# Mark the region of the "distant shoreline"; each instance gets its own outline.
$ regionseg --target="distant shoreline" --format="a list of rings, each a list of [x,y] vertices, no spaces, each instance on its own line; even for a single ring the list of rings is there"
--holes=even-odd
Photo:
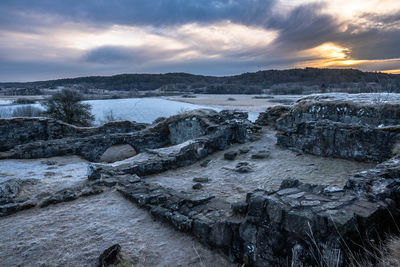
[[[250,112],[264,112],[267,108],[281,104],[288,104],[295,101],[302,96],[298,95],[275,95],[270,98],[258,98],[253,95],[242,95],[228,94],[224,95],[206,94],[199,94],[194,97],[189,98],[181,96],[175,96],[163,97],[169,100],[212,107],[216,108],[227,109],[235,109]]]

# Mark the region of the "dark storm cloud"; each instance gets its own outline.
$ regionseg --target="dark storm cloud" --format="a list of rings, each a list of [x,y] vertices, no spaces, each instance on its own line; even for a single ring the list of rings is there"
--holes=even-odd
[[[339,30],[340,23],[335,18],[330,15],[321,13],[322,4],[311,4],[300,6],[291,11],[287,17],[277,16],[272,17],[270,21],[269,27],[279,30],[279,36],[276,43],[280,46],[290,50],[302,50],[314,47],[335,38]]]
[[[397,11],[397,12],[389,14],[378,14],[369,12],[361,15],[360,18],[363,18],[371,22],[374,22],[378,24],[376,25],[382,25],[383,23],[386,27],[391,25],[400,23],[400,11]]]
[[[38,14],[58,16],[76,22],[83,22],[99,24],[146,25],[151,25],[155,26],[183,24],[192,22],[205,23],[209,23],[221,20],[230,20],[247,24],[261,24],[266,20],[267,16],[276,0],[150,0],[116,0],[112,1],[106,0],[70,0],[66,1],[44,0],[2,0],[0,3],[0,25],[4,26],[17,25],[36,26],[24,22],[32,22],[32,15]]]
[[[368,60],[383,59],[400,58],[400,12],[385,14],[365,13],[360,16],[361,23],[349,24],[347,30],[338,34],[334,39],[337,42],[350,49],[350,57],[357,59],[364,59]]]
[[[349,57],[356,59],[372,60],[381,59],[400,58],[400,29],[396,29],[387,31],[376,29],[369,29],[354,33],[352,33],[347,31],[343,33],[341,33],[339,37],[335,39],[336,42],[350,49]]]
[[[349,49],[347,57],[355,59],[372,60],[381,59],[400,58],[400,12],[389,14],[363,13],[353,24],[347,25],[347,30],[343,31],[341,29],[345,24],[331,15],[321,12],[323,5],[319,4],[301,5],[291,11],[287,17],[276,16],[271,17],[269,27],[279,30],[279,36],[275,43],[276,48],[281,49],[281,53],[288,51],[298,51],[312,48],[327,42],[335,43]]]
[[[89,51],[84,57],[83,60],[90,63],[108,64],[113,63],[126,63],[139,64],[150,61],[155,60],[160,60],[167,59],[180,52],[179,50],[160,50],[160,48],[152,47],[150,46],[134,48],[118,46],[103,46]]]
[[[164,50],[159,47],[147,47],[133,48],[117,46],[108,46],[98,47],[88,51],[75,62],[49,61],[25,62],[12,62],[12,55],[6,51],[8,62],[0,62],[0,80],[11,80],[20,74],[24,74],[25,80],[31,77],[45,78],[47,73],[49,78],[73,76],[111,74],[121,72],[152,72],[175,71],[222,75],[255,70],[259,68],[285,68],[297,63],[315,59],[302,57],[299,52],[330,42],[349,48],[349,56],[353,59],[379,59],[400,58],[400,13],[383,14],[365,13],[353,19],[350,25],[325,12],[323,4],[310,4],[297,6],[286,14],[277,11],[277,0],[102,0],[70,0],[66,1],[48,0],[0,0],[0,31],[34,32],[43,35],[44,42],[48,33],[64,24],[82,25],[86,29],[102,31],[113,25],[144,26],[154,26],[152,34],[168,34],[174,27],[189,23],[208,24],[228,20],[234,23],[277,31],[278,36],[274,42],[267,47],[251,46],[247,49],[233,50],[218,50],[219,45],[195,48],[203,55],[218,54],[218,58],[178,61],[174,60],[168,61],[177,51]],[[343,31],[346,25],[348,30]]]

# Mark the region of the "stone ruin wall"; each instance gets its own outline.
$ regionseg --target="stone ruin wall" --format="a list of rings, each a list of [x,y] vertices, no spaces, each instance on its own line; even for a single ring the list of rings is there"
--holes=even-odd
[[[261,114],[257,123],[261,125],[269,125],[276,128],[279,132],[277,136],[279,145],[297,151],[301,151],[319,156],[344,158],[365,161],[381,162],[390,158],[396,154],[395,149],[400,140],[400,106],[398,102],[376,103],[374,94],[370,99],[361,98],[366,95],[362,95],[357,100],[357,96],[351,96],[349,101],[340,94],[339,96],[319,95],[301,98],[292,107],[286,106],[280,106],[274,107]]]
[[[128,133],[143,130],[146,126],[146,124],[127,121],[110,122],[98,127],[79,127],[49,118],[12,118],[10,119],[0,119],[0,151],[6,151],[18,145],[36,141],[45,141],[66,138],[78,138],[89,137],[94,135],[105,134]]]
[[[297,102],[294,108],[273,108],[274,114],[262,114],[257,122],[262,125],[270,125],[279,128],[278,144],[296,150],[319,155],[365,160],[384,161],[373,169],[355,174],[347,182],[345,188],[300,183],[296,180],[284,180],[280,189],[275,191],[266,189],[249,192],[245,202],[229,203],[210,195],[193,195],[149,184],[134,174],[145,175],[154,171],[162,171],[180,166],[181,162],[191,164],[213,151],[209,146],[221,142],[221,150],[234,141],[245,142],[248,124],[231,128],[232,140],[224,139],[226,132],[219,136],[215,129],[217,124],[207,124],[203,119],[200,124],[189,122],[197,132],[205,135],[199,137],[192,133],[185,132],[183,139],[174,142],[182,141],[188,137],[192,140],[169,148],[161,148],[144,153],[144,158],[128,162],[121,168],[108,165],[97,165],[89,171],[90,186],[117,186],[119,191],[127,198],[138,205],[147,209],[156,219],[170,224],[177,229],[193,235],[210,248],[218,249],[231,260],[253,266],[270,266],[285,265],[293,260],[306,265],[313,265],[329,257],[337,258],[344,267],[346,256],[351,252],[360,250],[359,246],[369,240],[383,238],[386,233],[398,233],[397,223],[400,218],[399,208],[400,194],[400,158],[396,156],[392,157],[392,150],[398,139],[396,113],[380,113],[388,114],[383,127],[379,127],[382,123],[371,112],[364,120],[352,118],[349,114],[357,114],[356,108],[342,113],[329,102],[329,108],[315,108],[314,104],[305,109],[296,109]],[[182,125],[187,125],[187,121],[174,124],[160,124],[152,129],[165,129],[169,127],[178,134]],[[56,195],[51,199],[58,199]]]
[[[125,144],[131,145],[138,154],[150,149],[154,149],[170,145],[174,145],[202,136],[211,134],[217,131],[220,126],[229,122],[236,124],[235,117],[248,118],[246,113],[224,111],[220,113],[210,110],[198,110],[162,119],[151,125],[127,121],[113,122],[97,127],[78,127],[55,120],[46,118],[24,118],[0,119],[0,131],[5,134],[0,135],[0,159],[13,158],[25,159],[36,158],[42,158],[67,155],[78,155],[90,161],[98,161],[103,153],[110,147],[114,145]]]
[[[280,125],[286,128],[289,128],[299,123],[326,119],[327,120],[348,124],[355,124],[366,125],[374,127],[393,125],[398,125],[400,120],[400,100],[398,96],[393,96],[393,99],[379,100],[375,94],[360,94],[356,95],[340,94],[328,95],[313,95],[301,98],[296,102],[290,110],[290,116],[286,117],[289,120],[285,120],[285,116],[280,122]]]
[[[261,189],[248,193],[245,202],[229,203],[210,195],[196,196],[181,193],[158,186],[146,184],[144,180],[131,185],[119,187],[119,191],[132,202],[149,210],[155,219],[168,223],[177,229],[193,235],[210,248],[218,249],[231,260],[253,266],[281,266],[293,261],[310,267],[329,258],[339,262],[342,267],[346,265],[349,254],[360,251],[360,246],[370,241],[383,239],[386,233],[398,233],[397,222],[400,218],[399,208],[400,186],[400,159],[396,156],[392,158],[392,148],[398,139],[396,126],[377,127],[373,125],[363,126],[359,124],[331,121],[326,119],[307,122],[294,123],[295,119],[291,118],[292,108],[272,108],[273,114],[261,115],[258,121],[269,120],[275,126],[285,119],[293,123],[291,127],[286,128],[281,125],[281,132],[278,136],[278,144],[283,145],[282,139],[285,134],[304,144],[306,138],[310,138],[309,148],[288,144],[289,148],[315,154],[362,160],[384,161],[373,169],[356,174],[348,180],[344,188],[313,184],[303,184],[296,180],[284,180],[279,190]],[[137,172],[139,163],[132,163],[132,168],[112,169],[115,173],[146,174]],[[324,141],[331,135],[336,135],[336,141]],[[306,126],[307,131],[300,130]]]

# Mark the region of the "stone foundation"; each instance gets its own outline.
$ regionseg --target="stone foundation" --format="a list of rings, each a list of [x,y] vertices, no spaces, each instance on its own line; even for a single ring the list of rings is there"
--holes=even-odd
[[[181,143],[191,139],[217,132],[220,126],[231,122],[235,125],[235,116],[244,116],[239,112],[224,112],[218,113],[212,110],[204,110],[196,110],[164,119],[152,125],[148,125],[125,121],[108,123],[102,126],[90,128],[77,127],[47,118],[26,118],[0,119],[0,130],[5,133],[0,138],[0,159],[7,159],[12,158],[23,159],[40,158],[69,155],[78,155],[90,161],[98,161],[106,150],[112,146],[123,144],[131,145],[138,154],[148,149],[153,149]],[[253,126],[249,121],[247,127]]]
[[[142,176],[148,175],[161,172],[172,169],[189,165],[204,158],[217,150],[222,150],[227,148],[230,144],[238,142],[241,143],[245,142],[247,137],[246,126],[240,123],[232,123],[225,125],[221,125],[214,133],[173,146],[164,148],[154,149],[147,149],[145,152],[131,158],[112,164],[90,164],[88,167],[88,175],[89,179],[99,179],[102,175],[111,176],[121,174],[136,174]]]
[[[356,124],[375,127],[379,126],[400,125],[400,98],[399,94],[383,94],[331,94],[313,95],[301,98],[294,105],[290,112],[280,120],[278,129],[291,128],[303,122],[317,121],[326,119],[335,122],[339,122],[347,124]]]
[[[0,136],[0,152],[11,149],[16,146],[37,141],[46,141],[67,138],[82,138],[96,135],[100,135],[135,132],[146,128],[146,124],[127,121],[110,122],[98,127],[79,127],[67,124],[63,122],[47,118],[13,118],[9,119],[0,119],[0,132],[2,133]]]
[[[394,149],[400,140],[400,105],[396,102],[397,96],[384,102],[377,102],[378,94],[367,94],[353,95],[339,94],[329,95],[310,96],[299,99],[289,111],[279,113],[279,117],[274,114],[278,113],[273,109],[267,111],[259,120],[266,121],[261,118],[269,118],[268,124],[276,127],[280,132],[278,136],[278,144],[296,151],[302,151],[320,156],[345,158],[363,161],[376,161],[381,162],[392,157]]]
[[[62,190],[46,198],[39,206],[43,207],[65,201],[70,201],[88,194],[100,193],[103,187],[116,187],[119,192],[132,202],[148,210],[155,219],[169,224],[178,230],[193,235],[210,248],[217,249],[232,261],[253,266],[285,266],[292,262],[301,266],[314,266],[331,259],[341,266],[348,265],[349,254],[361,252],[372,242],[382,239],[389,233],[398,233],[400,193],[400,156],[392,157],[393,149],[399,138],[397,105],[389,102],[378,107],[370,106],[363,95],[356,104],[352,95],[353,102],[345,101],[339,97],[314,96],[299,101],[291,108],[273,109],[260,120],[279,129],[278,144],[299,151],[320,155],[365,160],[384,161],[373,169],[356,174],[348,180],[344,189],[325,185],[305,184],[293,179],[284,180],[279,190],[260,189],[248,193],[245,201],[232,203],[209,194],[200,194],[196,192],[182,192],[145,182],[145,175],[187,165],[197,161],[216,150],[225,149],[233,142],[245,142],[248,138],[248,132],[256,128],[243,119],[241,114],[221,113],[206,111],[170,117],[139,131],[128,133],[100,134],[87,137],[68,137],[57,140],[44,140],[18,145],[0,155],[4,157],[38,157],[43,155],[77,153],[93,160],[97,159],[110,145],[124,142],[132,145],[139,154],[126,160],[111,164],[90,164],[88,170],[88,181],[82,188]],[[18,188],[18,183],[0,187],[3,200],[0,210],[2,216],[29,207],[29,201],[14,198]],[[382,107],[381,113],[374,114]]]
[[[296,128],[288,129],[277,135],[277,141],[279,145],[290,148],[295,151],[304,152],[320,156],[329,157],[335,157],[365,161],[372,161],[381,162],[391,157],[395,146],[400,140],[400,127],[385,127],[381,128],[334,122],[327,120],[316,121],[297,123]]]
[[[292,106],[286,105],[280,105],[268,108],[265,112],[261,112],[255,123],[258,125],[263,126],[271,126],[275,128],[276,126],[277,120],[281,118],[283,115],[291,111]]]
[[[398,210],[399,184],[396,179],[381,177],[397,176],[400,164],[398,159],[393,159],[374,169],[355,175],[344,189],[322,185],[304,184],[296,180],[284,180],[279,190],[259,190],[248,194],[246,202],[228,203],[211,195],[199,195],[195,193],[182,193],[159,186],[148,184],[142,180],[128,186],[119,187],[119,191],[132,202],[149,210],[155,219],[168,223],[179,230],[193,235],[210,248],[218,249],[233,261],[253,266],[283,266],[293,261],[311,266],[329,257],[333,258],[345,267],[348,254],[360,252],[360,245],[383,238],[386,233],[398,233],[396,223],[400,218]],[[371,179],[377,182],[377,172],[382,179],[379,193],[372,190],[377,187],[369,183]]]

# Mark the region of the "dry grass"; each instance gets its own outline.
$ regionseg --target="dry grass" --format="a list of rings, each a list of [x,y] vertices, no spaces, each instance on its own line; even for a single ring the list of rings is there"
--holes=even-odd
[[[374,243],[373,241],[361,247],[361,251],[357,253],[349,252],[348,255],[349,256],[348,263],[344,266],[361,267],[372,267],[376,266],[383,267],[396,266],[400,266],[400,236],[390,236],[384,242]],[[331,267],[328,264],[327,267]]]
[[[378,237],[378,241],[365,239],[362,244],[357,244],[353,243],[351,247],[358,246],[358,252],[354,252],[340,234],[339,234],[343,247],[340,249],[331,247],[327,244],[323,244],[317,243],[310,225],[309,226],[309,232],[307,233],[310,241],[310,251],[312,256],[318,267],[337,267],[341,266],[362,267],[372,267],[377,266],[381,267],[400,266],[400,236],[396,235],[392,235],[385,238],[384,242]],[[302,264],[296,249],[292,248],[292,262],[287,266],[296,267],[301,267],[305,266]],[[341,253],[342,250],[345,255]]]
[[[384,254],[381,260],[381,264],[377,265],[380,266],[400,266],[400,237],[398,236],[391,236],[386,242],[384,246]]]

